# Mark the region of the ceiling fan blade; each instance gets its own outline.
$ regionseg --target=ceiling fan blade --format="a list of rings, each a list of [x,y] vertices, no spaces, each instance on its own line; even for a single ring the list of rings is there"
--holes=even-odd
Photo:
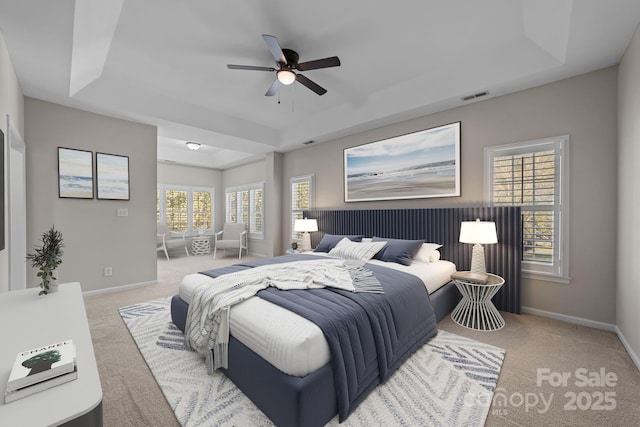
[[[265,42],[269,50],[274,58],[278,63],[287,64],[287,61],[283,52],[276,37],[270,35],[262,34],[263,39]]]
[[[305,71],[324,68],[335,67],[341,65],[339,58],[336,56],[331,57],[310,61],[297,64],[295,68],[301,71]]]
[[[321,96],[327,92],[327,90],[323,88],[303,75],[301,74],[297,74],[297,76],[296,80],[300,83],[308,88],[317,94]]]
[[[278,91],[280,87],[280,83],[278,79],[275,79],[275,80],[269,88],[265,94],[265,96],[274,96]]]
[[[229,69],[240,70],[247,70],[266,71],[276,71],[276,69],[272,67],[253,66],[228,64],[227,66]]]

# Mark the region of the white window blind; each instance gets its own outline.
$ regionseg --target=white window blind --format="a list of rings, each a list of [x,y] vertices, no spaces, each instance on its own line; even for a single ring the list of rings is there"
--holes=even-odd
[[[307,176],[292,177],[290,181],[291,183],[290,190],[291,204],[291,216],[290,221],[291,237],[292,241],[300,241],[302,233],[294,231],[294,224],[296,219],[303,219],[303,211],[313,208],[313,175],[305,175]]]
[[[264,239],[264,183],[255,183],[249,185],[227,188],[226,190],[226,222],[238,222],[246,224],[249,232],[248,237],[254,239]]]
[[[255,234],[263,234],[263,214],[264,210],[263,203],[263,194],[264,192],[262,188],[258,188],[250,190],[250,206],[253,206],[252,214],[250,217],[250,233]]]
[[[189,222],[188,219],[188,192],[186,191],[174,189],[166,189],[165,196],[166,201],[165,203],[166,221],[165,221],[169,228],[173,231],[185,232],[188,231]]]
[[[213,228],[212,223],[212,191],[192,191],[192,221],[191,219],[192,228],[196,230],[202,229],[209,230]]]
[[[226,194],[226,222],[235,223],[237,222],[237,194],[234,190],[233,192],[227,191]]]
[[[491,206],[520,206],[522,212],[523,272],[542,275],[544,278],[555,277],[562,281],[568,280],[568,205],[567,200],[568,188],[568,154],[568,137],[559,137],[540,140],[485,148],[485,195]]]
[[[249,191],[247,190],[237,191],[238,206],[237,204],[238,211],[237,215],[238,221],[245,224],[249,224]]]
[[[189,187],[170,185],[159,185],[157,188],[157,223],[166,223],[170,229],[174,231],[185,232],[188,234],[194,234],[200,229],[212,229],[214,222],[214,188]]]

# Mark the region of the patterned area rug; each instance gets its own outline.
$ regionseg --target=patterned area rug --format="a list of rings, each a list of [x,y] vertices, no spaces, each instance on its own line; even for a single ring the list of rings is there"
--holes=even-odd
[[[438,335],[420,349],[383,385],[374,390],[343,424],[338,424],[337,415],[328,426],[483,426],[486,419],[505,354],[505,350],[439,330]],[[124,307],[119,310],[122,317],[178,420],[183,427],[204,426],[273,426],[272,422],[223,374],[218,372],[211,376],[207,375],[204,360],[198,354],[188,351],[183,344],[184,335],[170,320],[170,300],[166,299]]]

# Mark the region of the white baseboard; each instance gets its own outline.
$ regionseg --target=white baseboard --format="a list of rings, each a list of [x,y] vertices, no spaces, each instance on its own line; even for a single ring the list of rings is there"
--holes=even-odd
[[[83,292],[83,295],[87,296],[90,295],[102,294],[107,293],[119,291],[145,286],[157,284],[157,280],[153,280],[155,281],[150,281],[118,286],[112,287],[96,290]]]
[[[640,369],[640,359],[633,349],[630,344],[625,337],[620,329],[616,325],[616,332],[619,338],[626,350],[632,360],[638,369],[639,371]]]
[[[521,311],[526,314],[531,314],[580,325],[616,333],[632,361],[640,371],[640,359],[631,346],[617,325],[605,323],[577,317],[542,310],[522,306]]]
[[[559,313],[551,312],[523,306],[522,311],[523,313],[536,315],[566,322],[594,328],[611,332],[617,332],[617,326],[615,325],[583,318],[571,316]]]

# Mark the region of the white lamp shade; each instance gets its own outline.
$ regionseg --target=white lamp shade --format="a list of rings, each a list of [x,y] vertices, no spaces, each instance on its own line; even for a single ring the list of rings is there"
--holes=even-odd
[[[475,220],[477,221],[463,221],[461,225],[459,241],[463,243],[478,244],[493,244],[498,243],[495,222]]]
[[[313,232],[318,231],[317,221],[314,219],[296,219],[294,225],[294,232]]]

